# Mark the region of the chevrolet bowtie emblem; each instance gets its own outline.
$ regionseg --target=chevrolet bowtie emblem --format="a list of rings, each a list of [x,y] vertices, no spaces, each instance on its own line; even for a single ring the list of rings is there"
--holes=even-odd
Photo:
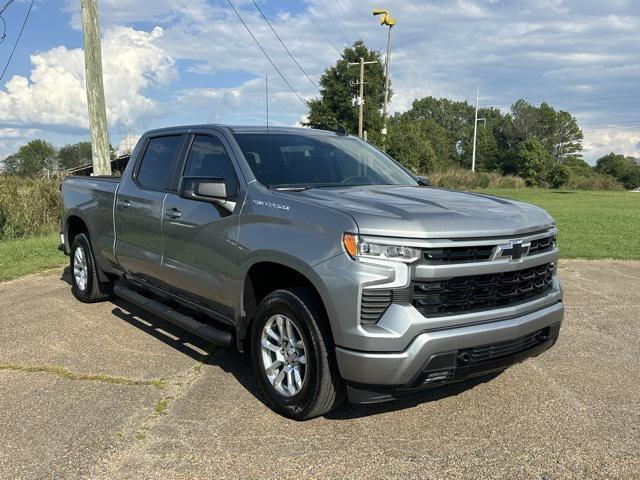
[[[524,243],[520,240],[514,241],[507,244],[497,245],[494,249],[492,260],[501,259],[507,259],[510,261],[515,262],[522,261],[522,259],[528,255],[530,247],[530,243]]]

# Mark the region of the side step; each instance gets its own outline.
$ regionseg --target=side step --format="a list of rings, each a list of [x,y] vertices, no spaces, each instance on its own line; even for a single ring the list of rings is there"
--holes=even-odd
[[[214,344],[227,347],[232,344],[232,335],[228,332],[197,321],[193,318],[182,314],[174,310],[160,302],[146,297],[129,288],[122,282],[117,282],[114,286],[114,293],[118,296],[143,309],[197,336]]]

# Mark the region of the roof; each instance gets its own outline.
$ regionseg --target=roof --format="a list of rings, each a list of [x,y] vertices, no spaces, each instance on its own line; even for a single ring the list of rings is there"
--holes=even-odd
[[[213,124],[198,124],[194,125],[179,125],[155,129],[145,133],[157,134],[164,131],[175,130],[186,130],[193,129],[193,130],[213,127],[220,128],[227,128],[234,133],[271,133],[292,134],[315,135],[337,135],[337,133],[332,131],[301,127],[288,127],[276,126],[256,125],[235,125]]]

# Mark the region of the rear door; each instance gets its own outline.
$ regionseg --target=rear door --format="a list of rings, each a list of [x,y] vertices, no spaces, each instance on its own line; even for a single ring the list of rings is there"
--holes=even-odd
[[[239,213],[244,195],[241,191],[240,176],[229,147],[224,137],[212,132],[202,132],[190,136],[183,168],[181,175],[193,177],[216,177],[225,179],[229,200],[225,203],[214,203],[182,198],[174,192],[169,193],[165,201],[163,228],[164,254],[163,261],[163,274],[166,283],[181,294],[231,317],[232,313],[232,292],[238,288],[235,277],[235,251],[239,225]]]
[[[116,255],[120,266],[130,275],[155,284],[162,284],[162,230],[163,206],[166,196],[176,189],[176,173],[181,151],[186,135],[165,133],[148,138],[130,176],[123,179],[117,194],[115,211]]]

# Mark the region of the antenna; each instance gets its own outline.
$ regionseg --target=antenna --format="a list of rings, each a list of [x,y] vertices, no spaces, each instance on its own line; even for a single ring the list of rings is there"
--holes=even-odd
[[[267,132],[268,134],[269,126],[269,97],[268,78],[268,74],[266,74],[265,77],[265,88],[266,108],[266,124]]]

